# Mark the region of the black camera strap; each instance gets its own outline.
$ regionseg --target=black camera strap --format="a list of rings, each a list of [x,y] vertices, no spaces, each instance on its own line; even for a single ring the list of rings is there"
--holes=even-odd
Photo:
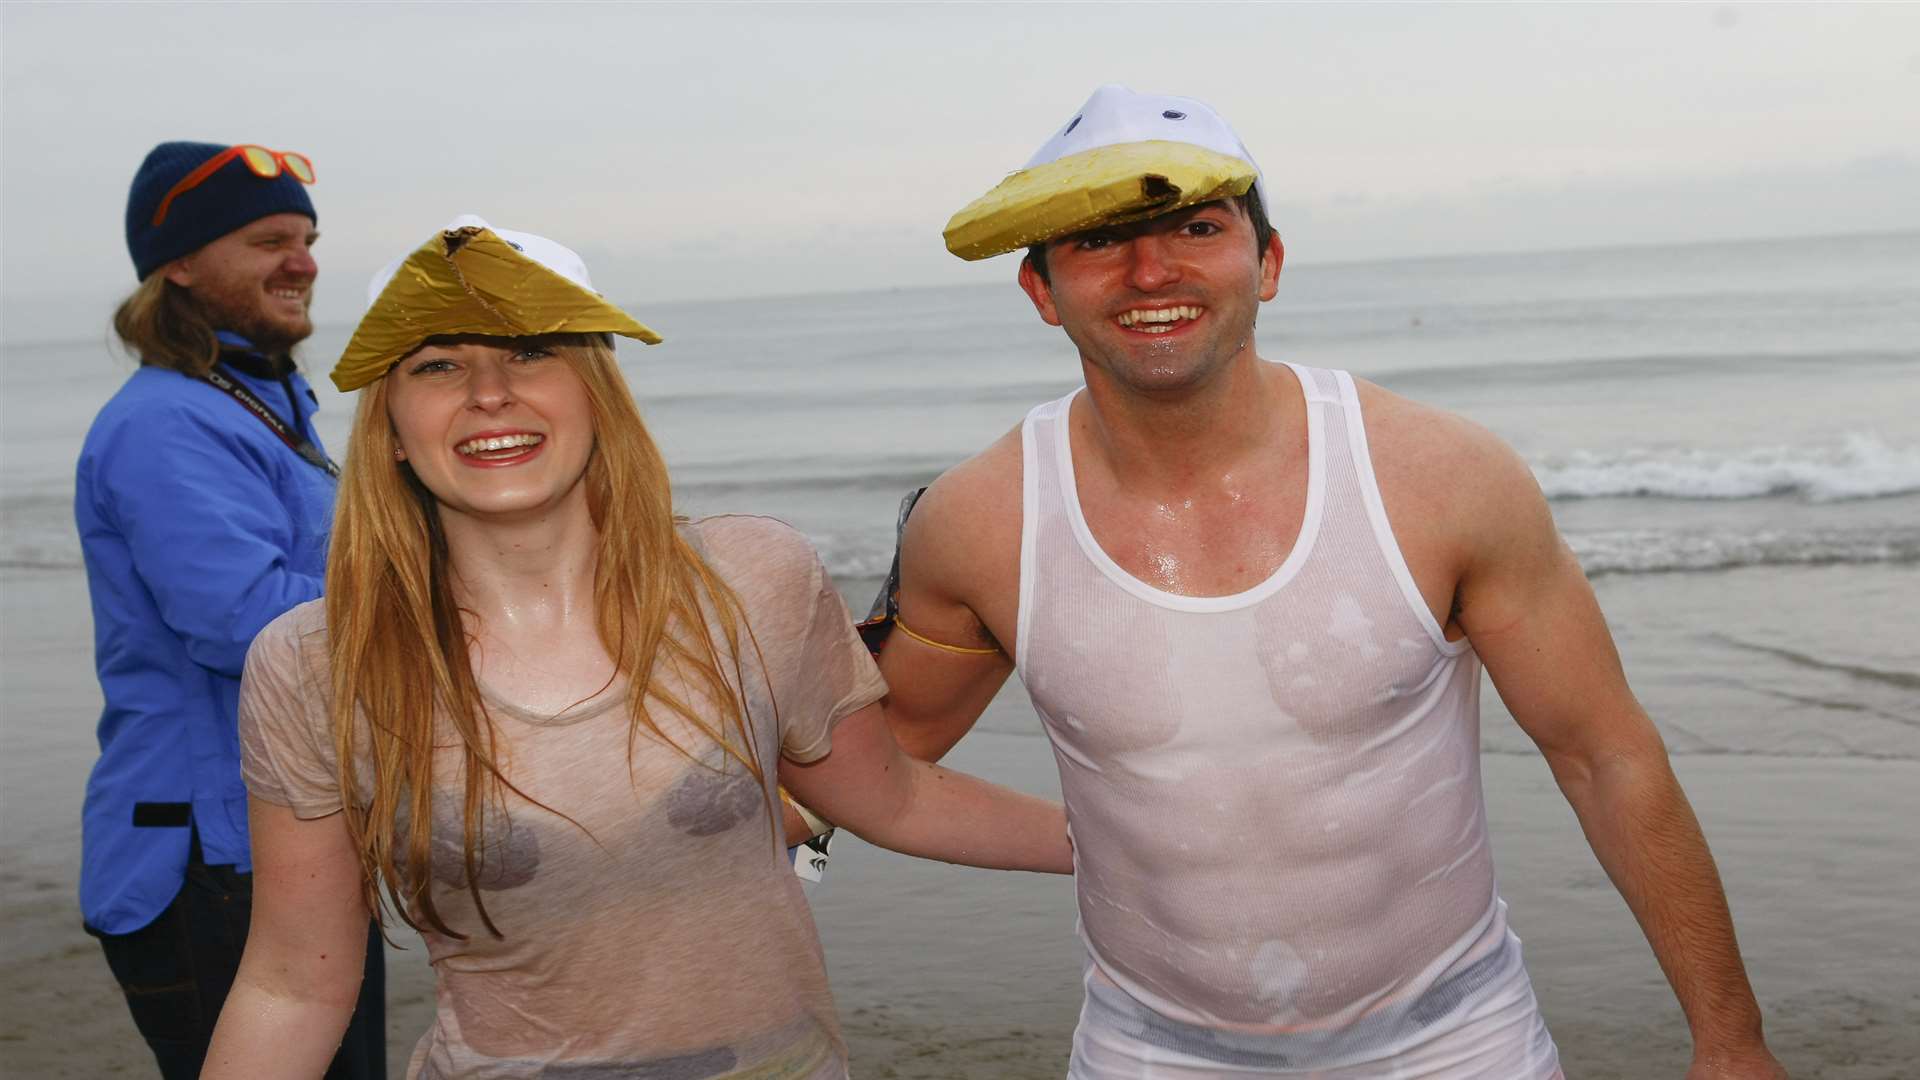
[[[206,382],[232,397],[271,430],[283,442],[304,460],[336,480],[340,474],[339,467],[307,438],[284,421],[264,402],[246,386],[228,377],[216,367],[210,369],[203,378]]]

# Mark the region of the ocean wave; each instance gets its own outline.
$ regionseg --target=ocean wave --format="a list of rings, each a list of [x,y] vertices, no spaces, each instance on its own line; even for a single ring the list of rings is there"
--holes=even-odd
[[[1863,682],[1877,684],[1903,691],[1920,690],[1920,672],[1878,668],[1856,663],[1850,663],[1826,659],[1797,650],[1745,640],[1729,634],[1720,633],[1712,636],[1724,644],[1745,651],[1763,654],[1800,668],[1845,676]],[[1899,722],[1914,723],[1901,718]]]
[[[1567,539],[1589,577],[1726,570],[1746,567],[1844,565],[1920,565],[1920,529],[1871,529],[1780,531],[1677,531],[1653,529],[1610,530],[1568,533]],[[832,577],[844,583],[871,582],[888,574],[894,554],[894,530],[878,526],[868,529],[812,533],[810,537]],[[50,571],[78,569],[81,565],[77,539],[67,542],[11,543],[0,554],[0,569]]]
[[[1920,445],[1897,447],[1872,434],[1853,434],[1826,445],[1758,447],[1732,450],[1634,449],[1574,452],[1533,461],[1534,474],[1549,500],[1633,497],[1722,501],[1795,495],[1815,503],[1860,500],[1920,493]],[[889,453],[864,457],[771,458],[675,469],[675,489],[685,497],[749,499],[758,493],[903,493],[929,483],[964,455]]]
[[[0,570],[59,571],[79,569],[83,566],[79,540],[73,521],[73,502],[71,493],[21,492],[0,496]]]
[[[1720,570],[1759,566],[1799,566],[1856,564],[1912,565],[1920,562],[1920,529],[1877,528],[1840,530],[1683,531],[1647,529],[1593,531],[1568,534],[1566,538],[1590,578],[1611,575]]]
[[[1634,449],[1602,452],[1581,451],[1536,462],[1532,468],[1547,498],[1561,500],[1612,497],[1641,497],[1722,500],[1794,495],[1816,502],[1878,498],[1920,492],[1920,446],[1894,446],[1871,434],[1848,434],[1840,443],[1821,446],[1774,446],[1734,450]]]
[[[1748,380],[1767,375],[1809,371],[1861,373],[1878,368],[1908,369],[1920,362],[1920,350],[1821,350],[1805,351],[1645,354],[1575,357],[1531,361],[1479,362],[1355,372],[1394,390],[1424,393],[1434,388],[1450,389],[1465,385],[1525,384],[1532,386],[1549,386],[1579,382],[1619,382],[1681,377],[1724,377]]]
[[[862,401],[887,408],[995,405],[1026,407],[1056,398],[1081,384],[1078,378],[1060,378],[995,383],[924,381],[890,384],[875,384],[852,388],[843,385],[821,386],[796,386],[767,381],[743,380],[725,389],[655,390],[642,394],[642,410],[654,416],[673,410],[708,410],[731,414],[736,410],[806,412],[821,409],[843,409]]]
[[[1920,563],[1920,528],[1858,528],[1786,531],[1677,531],[1653,529],[1611,530],[1571,533],[1566,537],[1589,577],[1719,570],[1767,566],[1864,565],[1909,565]],[[815,533],[811,536],[833,578],[843,582],[868,581],[882,577],[890,570],[894,539],[890,530]]]
[[[895,552],[895,535],[893,529],[837,533],[809,533],[809,539],[814,545],[831,578],[843,584],[867,583],[883,579],[890,573]],[[865,614],[862,607],[854,612],[857,617]],[[864,593],[859,598],[863,605],[867,597]]]
[[[735,475],[720,473],[689,478],[684,470],[674,479],[675,494],[683,499],[709,500],[727,498],[746,500],[752,496],[765,493],[879,493],[903,496],[908,492],[928,485],[958,459],[944,459],[900,467],[850,468],[781,474],[773,467],[762,470],[750,466],[733,470]]]
[[[1920,529],[1871,528],[1788,531],[1673,531],[1652,529],[1614,530],[1571,533],[1566,537],[1589,577],[1719,570],[1768,566],[1867,565],[1920,565]],[[811,537],[832,576],[841,582],[870,581],[888,574],[894,550],[891,530],[815,533]]]

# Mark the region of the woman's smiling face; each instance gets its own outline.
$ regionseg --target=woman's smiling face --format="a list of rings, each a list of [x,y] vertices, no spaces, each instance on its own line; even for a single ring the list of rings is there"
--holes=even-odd
[[[445,511],[485,520],[527,520],[542,517],[570,498],[584,497],[580,484],[593,451],[594,435],[591,403],[583,380],[554,344],[543,339],[469,338],[424,345],[398,362],[388,375],[387,408],[402,456]]]

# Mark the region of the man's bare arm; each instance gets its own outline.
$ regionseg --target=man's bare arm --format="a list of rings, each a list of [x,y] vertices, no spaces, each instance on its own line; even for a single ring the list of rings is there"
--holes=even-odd
[[[937,480],[918,501],[901,540],[899,618],[913,633],[893,632],[880,656],[880,667],[889,687],[885,713],[897,741],[910,756],[936,762],[968,732],[1013,670],[1012,641],[1001,641],[976,607],[994,610],[1004,633],[1012,634],[1012,612],[1017,605],[1020,510],[1019,431],[1015,431]]]
[[[1760,1012],[1743,966],[1720,878],[1694,813],[1680,788],[1657,730],[1628,687],[1614,642],[1579,563],[1557,533],[1548,506],[1522,460],[1492,436],[1476,431],[1467,474],[1481,479],[1465,528],[1471,538],[1457,592],[1457,617],[1517,721],[1542,751],[1596,855],[1642,928],[1691,1026],[1696,1051],[1689,1078],[1786,1076],[1763,1042]]]

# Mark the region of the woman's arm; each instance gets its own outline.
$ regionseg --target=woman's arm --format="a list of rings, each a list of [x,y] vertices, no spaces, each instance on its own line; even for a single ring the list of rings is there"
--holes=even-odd
[[[906,756],[892,737],[879,702],[844,718],[834,730],[829,755],[805,766],[783,758],[779,777],[795,798],[828,820],[848,828],[870,842],[906,854],[978,867],[1072,873],[1072,853],[1062,806]]]
[[[301,821],[288,808],[250,798],[249,812],[254,860],[254,897],[249,935],[236,980],[222,1010],[202,1074],[203,1079],[284,1077],[309,1079],[324,1074],[349,1022],[363,974],[369,915],[361,889],[361,866],[341,814]]]

